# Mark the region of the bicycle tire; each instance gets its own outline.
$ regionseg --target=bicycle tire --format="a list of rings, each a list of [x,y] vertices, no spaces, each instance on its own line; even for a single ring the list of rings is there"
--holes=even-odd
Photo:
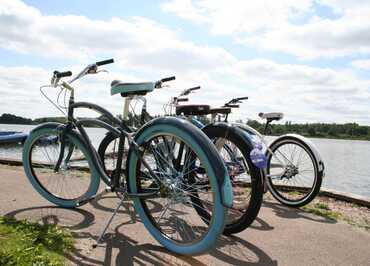
[[[152,120],[143,126],[135,136],[135,141],[140,147],[144,147],[150,141],[157,136],[166,136],[166,134],[179,138],[195,152],[201,161],[202,165],[206,168],[212,190],[212,195],[214,202],[213,214],[209,223],[205,234],[201,238],[189,243],[181,243],[171,238],[155,223],[155,219],[146,205],[145,200],[138,198],[133,198],[135,208],[145,226],[154,238],[160,243],[168,249],[176,253],[192,255],[203,253],[213,246],[219,236],[223,232],[227,208],[223,206],[222,197],[231,205],[232,197],[231,187],[225,167],[213,144],[202,131],[186,121],[171,117],[163,117]],[[140,179],[140,161],[136,153],[130,149],[127,161],[128,176],[127,177],[128,190],[132,193],[138,193],[142,183]],[[227,182],[226,187],[227,191],[222,191],[220,181]],[[188,216],[184,215],[181,216],[179,215],[173,219],[181,219]],[[204,225],[199,216],[200,223]],[[197,215],[192,217],[195,219]],[[222,194],[223,192],[228,194]]]
[[[243,214],[237,219],[226,223],[225,228],[223,233],[226,235],[235,234],[247,229],[253,222],[258,215],[263,199],[263,177],[260,170],[252,163],[249,155],[253,147],[252,143],[243,131],[237,128],[232,127],[225,123],[219,123],[206,126],[203,131],[211,140],[217,138],[224,138],[234,144],[240,151],[247,164],[251,179],[251,190],[249,203]],[[207,222],[208,213],[205,213],[202,209],[194,207],[197,209],[199,215],[203,217]],[[198,200],[195,196],[194,201]],[[234,193],[234,195],[234,201],[236,198]],[[195,206],[200,204],[198,202]],[[229,216],[231,216],[229,209]]]
[[[74,208],[82,205],[87,202],[85,201],[95,195],[98,189],[100,181],[100,178],[91,162],[92,160],[90,155],[81,137],[77,132],[72,131],[65,133],[65,139],[73,144],[85,157],[89,167],[90,172],[80,178],[86,180],[86,191],[84,187],[82,190],[81,195],[68,197],[59,195],[60,191],[56,194],[55,189],[62,186],[58,183],[53,190],[51,186],[47,186],[40,180],[45,179],[37,170],[41,162],[36,162],[33,158],[34,154],[33,153],[34,149],[37,149],[38,141],[45,136],[58,136],[59,134],[58,127],[62,126],[62,124],[56,123],[45,123],[32,130],[24,145],[22,157],[24,169],[27,177],[34,188],[40,195],[50,202],[59,206],[67,208]],[[46,165],[46,172],[50,170],[52,165]]]
[[[323,172],[319,171],[318,164],[315,158],[314,152],[311,149],[306,143],[298,138],[291,136],[285,136],[280,138],[273,142],[270,146],[271,151],[274,153],[280,148],[284,145],[296,145],[306,152],[309,157],[313,167],[314,175],[314,179],[311,187],[308,191],[304,196],[297,199],[292,199],[288,198],[289,193],[293,194],[296,193],[298,198],[299,194],[306,192],[297,187],[296,189],[292,188],[293,190],[289,191],[289,187],[284,188],[284,186],[280,185],[274,184],[272,179],[270,175],[271,171],[271,161],[273,157],[271,153],[267,152],[267,186],[269,190],[273,197],[281,203],[287,206],[294,207],[300,207],[306,205],[312,201],[316,197],[320,190],[323,176]],[[283,194],[284,189],[288,195]]]

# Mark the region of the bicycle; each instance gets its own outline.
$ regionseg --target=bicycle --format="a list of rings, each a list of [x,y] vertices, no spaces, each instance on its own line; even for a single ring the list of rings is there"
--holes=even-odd
[[[262,142],[266,150],[267,162],[266,172],[264,181],[265,191],[269,191],[276,200],[285,205],[293,207],[300,207],[308,204],[316,197],[320,190],[323,178],[325,175],[325,168],[324,163],[316,146],[308,139],[303,136],[296,134],[287,134],[277,137],[270,145],[265,138],[269,131],[272,122],[281,120],[284,116],[283,113],[274,112],[270,113],[258,113],[261,119],[266,120],[262,134],[247,124],[237,123],[232,124],[238,127],[245,131],[253,138],[257,139],[258,142]],[[239,104],[244,100],[248,99],[248,97],[243,97],[230,100],[223,106],[231,108],[239,108]]]
[[[68,82],[60,80],[73,74],[69,71],[65,72],[54,71],[50,85],[41,87],[41,93],[45,87],[60,88],[60,94],[69,92],[69,102],[64,106],[52,103],[61,111],[66,110],[67,123],[44,123],[32,130],[24,145],[22,158],[25,172],[30,182],[40,195],[50,202],[62,207],[73,208],[79,207],[109,192],[115,192],[121,195],[118,205],[99,236],[95,246],[99,244],[116,213],[126,199],[132,199],[135,209],[147,229],[156,240],[169,250],[181,254],[198,254],[204,252],[214,245],[224,228],[226,212],[233,202],[231,183],[224,164],[212,142],[197,128],[188,122],[172,117],[163,117],[150,120],[133,133],[122,120],[115,117],[107,110],[95,104],[86,102],[75,102],[73,82],[89,74],[97,74],[99,66],[114,63],[112,59],[88,65],[76,76]],[[102,127],[119,139],[119,148],[117,156],[117,163],[112,176],[107,175],[84,127],[88,124]],[[174,79],[174,77],[155,82],[137,83],[117,83],[113,88],[121,93],[129,95],[150,93],[155,89],[161,88],[164,82]],[[213,214],[206,225],[195,212],[194,204],[189,198],[196,198],[201,202],[206,201]],[[74,116],[74,111],[80,108],[90,109],[105,117],[110,123],[97,119],[79,119]],[[121,178],[125,141],[129,147],[126,162],[125,179]],[[57,140],[47,145],[39,145],[39,138],[51,137]],[[108,187],[102,193],[97,194],[101,178]],[[203,193],[204,183],[199,182],[199,174],[203,180],[207,180],[207,193]],[[153,202],[163,208],[151,208]],[[179,143],[183,148],[179,150]],[[169,150],[168,144],[172,145]]]
[[[251,140],[240,128],[231,126],[226,119],[222,122],[218,122],[214,120],[206,125],[197,119],[197,116],[204,116],[210,114],[214,116],[221,113],[228,113],[232,110],[229,108],[217,108],[211,109],[209,105],[177,105],[181,102],[188,101],[183,97],[200,88],[201,87],[195,87],[183,91],[179,96],[173,97],[165,109],[165,114],[170,115],[175,115],[189,121],[200,129],[212,140],[225,163],[233,186],[234,198],[233,207],[229,208],[224,234],[233,234],[238,233],[246,229],[256,218],[261,207],[263,195],[263,174],[252,162],[249,155],[253,147]],[[123,118],[127,120],[133,120],[133,124],[132,131],[136,131],[135,126],[140,126],[149,120],[153,118],[147,111],[147,103],[146,98],[139,95],[130,96],[126,95],[121,95],[125,97]],[[100,143],[98,152],[107,173],[112,173],[110,164],[116,165],[116,155],[119,148],[117,138],[112,134],[108,133]],[[207,222],[210,215],[202,203],[197,200],[195,196],[192,200],[199,215]],[[142,107],[138,116],[135,111],[137,101],[142,101]],[[117,93],[112,89],[112,94]]]

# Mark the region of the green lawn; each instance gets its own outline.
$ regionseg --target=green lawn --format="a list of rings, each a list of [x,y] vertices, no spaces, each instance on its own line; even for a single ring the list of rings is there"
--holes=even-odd
[[[0,265],[65,265],[65,255],[73,250],[73,239],[70,233],[54,225],[42,225],[25,221],[26,220],[20,221],[10,218],[0,217]]]

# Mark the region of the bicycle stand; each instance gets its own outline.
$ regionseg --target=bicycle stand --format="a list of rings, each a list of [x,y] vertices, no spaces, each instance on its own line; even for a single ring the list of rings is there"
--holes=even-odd
[[[115,209],[112,215],[109,219],[101,233],[98,238],[95,244],[92,245],[93,248],[96,248],[101,242],[114,218],[117,214],[119,209],[120,209],[127,197],[128,196],[124,195],[120,199],[119,203]],[[134,221],[131,214],[130,213],[131,212],[129,206],[125,208],[128,210],[132,223],[133,222],[134,224]]]

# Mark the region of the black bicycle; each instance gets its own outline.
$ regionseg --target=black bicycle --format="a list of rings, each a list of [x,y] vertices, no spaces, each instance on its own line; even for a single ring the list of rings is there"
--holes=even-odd
[[[142,221],[153,237],[171,251],[183,254],[196,254],[204,252],[212,246],[223,231],[227,209],[232,206],[232,188],[226,168],[214,145],[203,132],[190,123],[174,117],[163,117],[150,120],[133,133],[125,123],[100,106],[85,102],[74,102],[74,89],[70,84],[88,74],[98,73],[98,66],[113,63],[112,59],[89,65],[69,82],[61,81],[61,78],[71,76],[72,72],[54,72],[50,88],[60,88],[60,93],[70,92],[65,123],[45,123],[32,130],[24,145],[23,156],[24,170],[32,185],[45,199],[59,206],[70,208],[78,207],[92,200],[97,196],[100,180],[104,181],[109,187],[101,195],[107,192],[117,192],[121,197],[118,205],[98,239],[99,243],[110,223],[125,199],[129,198],[133,200],[134,206]],[[115,168],[110,176],[104,171],[104,167],[87,134],[84,125],[103,127],[119,141]],[[125,95],[145,94],[162,87],[164,82],[174,79],[174,77],[155,82],[137,83],[128,83],[116,82],[112,89]],[[99,119],[77,119],[74,115],[75,110],[80,108],[90,109],[105,117],[105,122]],[[193,198],[207,206],[212,214],[206,224],[199,216]],[[49,143],[39,141],[46,138],[56,140]],[[121,165],[125,157],[126,161],[124,169]],[[124,147],[128,145],[129,148],[125,154]],[[121,178],[123,170],[125,178]]]

